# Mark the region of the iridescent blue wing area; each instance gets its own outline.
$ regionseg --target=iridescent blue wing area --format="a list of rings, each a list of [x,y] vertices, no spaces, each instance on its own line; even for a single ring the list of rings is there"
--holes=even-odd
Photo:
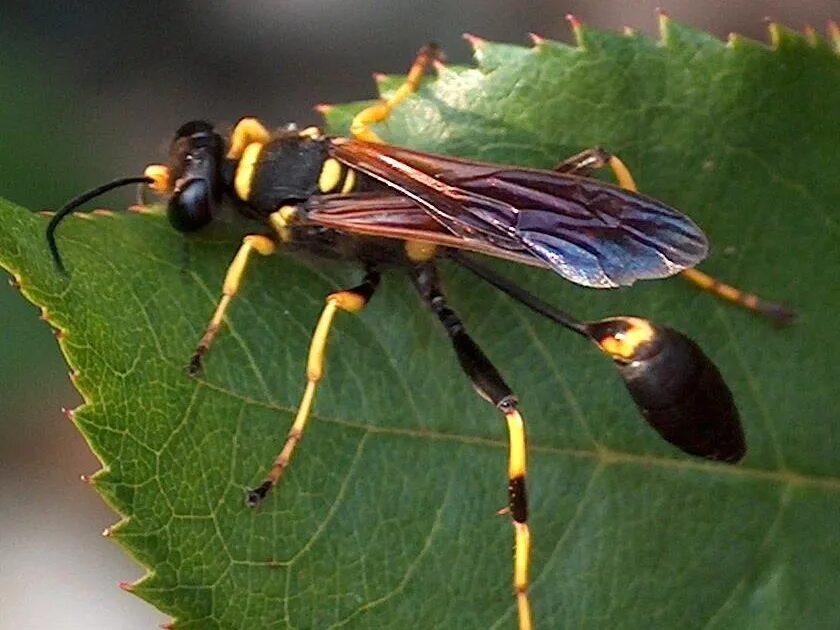
[[[417,152],[392,146],[338,138],[331,140],[330,154],[338,160],[374,178],[418,204],[452,234],[465,239],[484,241],[496,248],[519,253],[524,251],[572,282],[589,287],[606,288],[629,285],[637,280],[667,277],[696,264],[707,255],[708,245],[705,235],[688,217],[655,200],[597,180],[553,172],[475,162]]]

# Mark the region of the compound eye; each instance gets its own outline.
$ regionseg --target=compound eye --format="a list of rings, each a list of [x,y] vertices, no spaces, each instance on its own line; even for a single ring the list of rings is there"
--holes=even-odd
[[[212,200],[210,186],[206,179],[196,178],[185,183],[170,199],[167,210],[168,219],[173,227],[182,232],[188,232],[197,230],[206,225],[212,220]]]
[[[204,133],[208,134],[213,132],[213,125],[206,121],[202,120],[193,120],[184,124],[176,131],[175,138],[176,140],[180,138],[187,138],[198,133]]]

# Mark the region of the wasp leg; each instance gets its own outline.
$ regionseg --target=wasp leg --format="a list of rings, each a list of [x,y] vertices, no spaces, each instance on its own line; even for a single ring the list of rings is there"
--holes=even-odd
[[[553,169],[557,172],[584,177],[589,177],[597,170],[606,166],[610,166],[619,184],[623,188],[638,192],[638,189],[632,176],[627,168],[619,158],[599,147],[594,147],[585,150],[557,164]]]
[[[288,433],[284,446],[262,483],[256,488],[248,492],[246,501],[249,506],[255,506],[259,504],[278,481],[290,461],[295,449],[301,438],[309,417],[317,387],[324,374],[324,361],[328,338],[336,312],[340,310],[351,313],[356,313],[362,310],[372,297],[380,281],[380,275],[377,271],[369,270],[360,284],[352,289],[338,291],[327,296],[325,306],[318,321],[311,341],[307,363],[307,384],[294,421]]]
[[[276,249],[276,244],[271,238],[261,235],[247,235],[244,240],[227,271],[223,286],[222,296],[204,334],[199,343],[189,363],[188,372],[194,376],[201,371],[203,356],[209,349],[221,326],[226,310],[239,289],[250,255],[254,252],[264,256],[273,254]]]
[[[404,82],[388,99],[383,99],[359,112],[353,119],[350,126],[350,133],[354,138],[370,142],[382,143],[381,139],[375,132],[370,129],[371,125],[385,121],[389,116],[392,110],[417,89],[426,67],[432,60],[442,59],[442,52],[436,44],[428,44],[419,50]]]
[[[680,332],[639,318],[619,316],[586,323],[547,303],[495,271],[458,252],[451,252],[449,258],[533,311],[594,342],[602,352],[611,358],[628,391],[642,416],[664,439],[689,454],[732,464],[742,459],[746,452],[746,445],[738,411],[730,391],[718,369],[697,344]]]
[[[527,522],[526,465],[526,434],[524,421],[517,408],[517,399],[498,371],[466,331],[464,325],[456,313],[448,306],[437,276],[436,267],[430,263],[422,263],[413,269],[412,278],[416,288],[443,325],[450,338],[461,366],[479,394],[494,405],[505,417],[509,438],[508,481],[509,512],[513,521],[515,540],[513,583],[517,601],[519,630],[530,630],[532,626],[530,605],[527,592],[530,557],[530,531]]]
[[[733,287],[694,268],[681,271],[681,277],[698,287],[717,296],[763,316],[778,324],[790,324],[797,316],[793,310],[782,304],[766,300],[754,294]],[[639,191],[628,168],[619,158],[600,148],[596,147],[584,151],[558,164],[554,170],[563,173],[589,177],[595,170],[608,165],[612,170],[620,186],[634,192]]]

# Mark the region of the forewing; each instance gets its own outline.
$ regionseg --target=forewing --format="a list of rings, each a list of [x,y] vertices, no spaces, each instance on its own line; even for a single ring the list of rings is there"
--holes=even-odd
[[[707,253],[708,245],[704,234],[689,218],[657,201],[596,180],[553,172],[481,163],[422,153],[387,145],[372,144],[348,139],[335,139],[330,150],[335,158],[373,177],[414,200],[453,233],[464,237],[488,239],[499,247],[525,248],[562,276],[584,286],[606,288],[632,284],[635,280],[666,277],[697,264]]]
[[[547,267],[546,263],[532,254],[527,246],[512,242],[503,247],[494,244],[488,239],[456,234],[439,221],[423,206],[405,195],[387,191],[313,196],[305,203],[306,222],[360,235],[420,241],[479,253],[531,265]]]

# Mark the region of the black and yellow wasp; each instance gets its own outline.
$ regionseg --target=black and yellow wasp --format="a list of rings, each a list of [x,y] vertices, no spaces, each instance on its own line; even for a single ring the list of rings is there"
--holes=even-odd
[[[172,226],[183,233],[199,230],[213,221],[223,203],[231,203],[239,212],[264,222],[265,230],[245,237],[228,270],[218,306],[188,366],[195,375],[222,324],[252,254],[269,255],[281,247],[344,260],[357,264],[364,276],[358,286],[330,294],[315,329],[308,356],[306,389],[286,441],[262,484],[248,493],[247,504],[256,506],[278,482],[304,432],[323,367],[328,334],[337,311],[360,312],[375,293],[382,272],[394,267],[406,271],[423,300],[444,326],[463,370],[478,392],[503,414],[509,434],[509,508],[515,530],[514,584],[521,630],[533,626],[527,591],[531,533],[527,523],[525,427],[516,396],[467,331],[443,292],[435,261],[447,257],[536,312],[585,337],[612,358],[641,414],[662,437],[689,454],[734,463],[745,454],[745,441],[733,397],[716,367],[693,341],[675,330],[633,316],[583,322],[543,301],[474,259],[476,253],[549,269],[570,281],[587,287],[610,288],[681,273],[705,289],[781,320],[788,311],[715,281],[692,267],[705,257],[709,245],[702,231],[685,215],[639,193],[621,160],[600,149],[589,149],[548,171],[466,161],[383,144],[369,126],[386,119],[391,110],[415,90],[426,65],[437,55],[436,48],[422,48],[403,85],[390,98],[360,112],[352,122],[352,138],[327,136],[318,128],[268,130],[254,118],[243,118],[226,138],[205,121],[192,121],[179,128],[172,143],[169,165],[149,165],[142,176],[117,179],[76,198],[55,214],[46,233],[55,262],[63,269],[54,235],[59,222],[86,202],[115,187],[141,183],[168,197],[167,214]],[[620,187],[589,178],[594,169],[611,166]]]

